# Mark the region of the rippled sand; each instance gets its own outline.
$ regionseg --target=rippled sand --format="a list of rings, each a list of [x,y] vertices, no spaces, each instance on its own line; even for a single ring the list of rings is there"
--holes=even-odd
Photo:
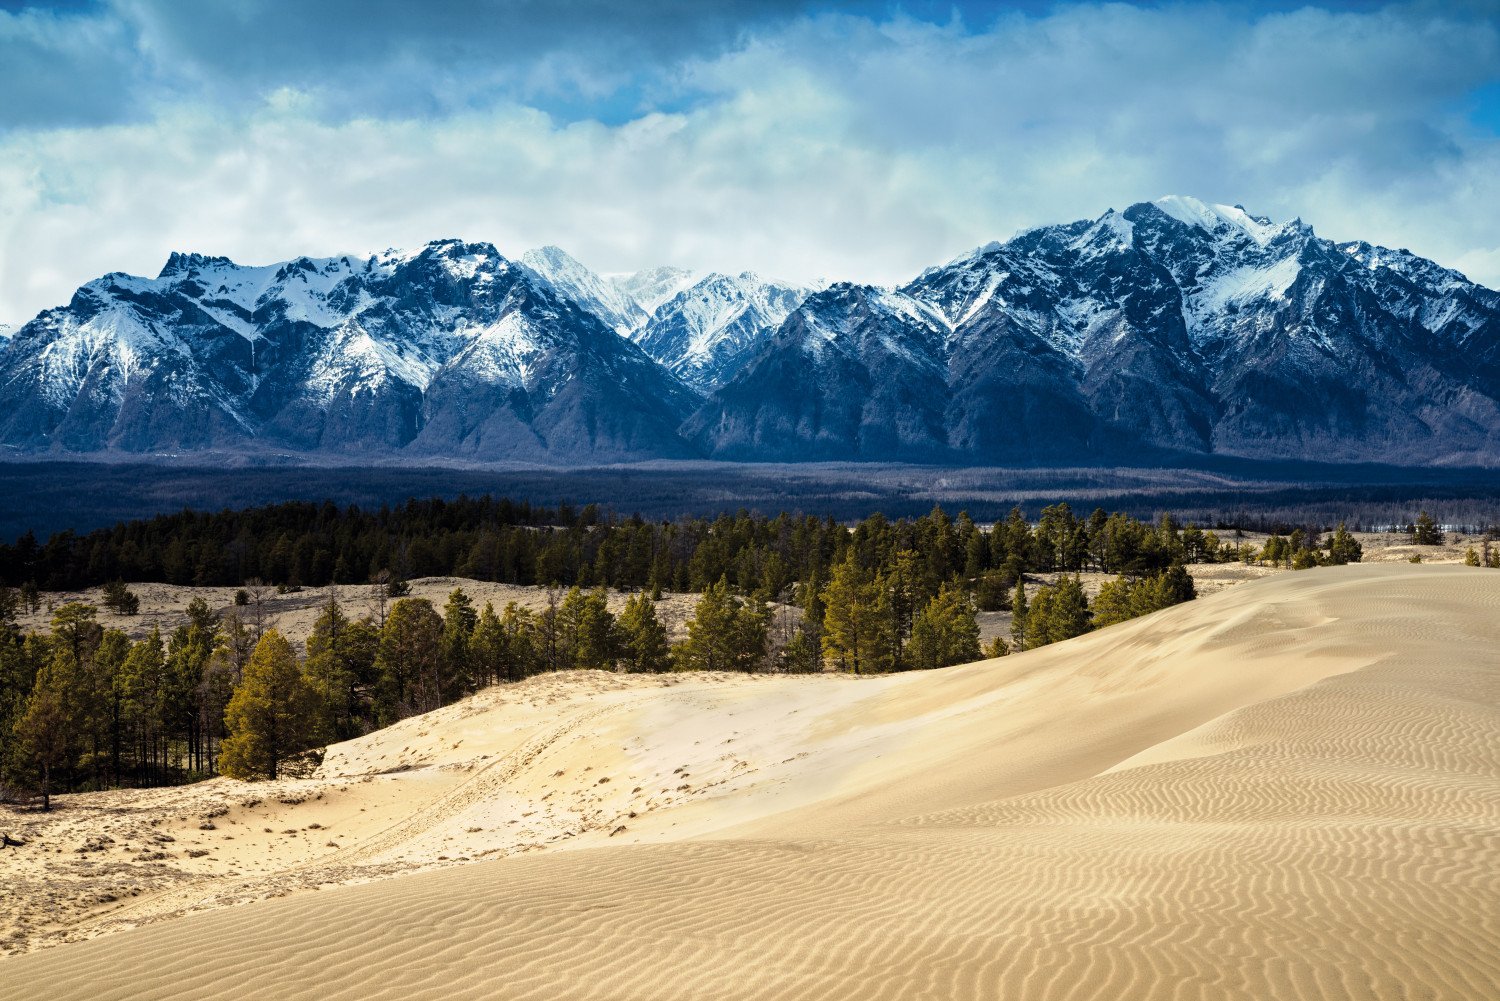
[[[0,962],[0,997],[91,998],[899,998],[1112,999],[1494,998],[1500,967],[1500,571],[1391,564],[1330,568],[1260,580],[1047,650],[933,673],[876,679],[697,679],[679,684],[601,682],[586,692],[517,701],[494,696],[334,750],[314,786],[326,797],[288,810],[343,810],[349,826],[345,844],[297,855],[298,879],[276,874],[290,896],[164,920]],[[169,883],[136,913],[177,914],[185,894],[207,901],[223,874]],[[513,829],[561,796],[570,805],[546,823],[541,851],[519,851]],[[400,798],[337,800],[407,781]],[[310,892],[319,871],[335,883],[361,871],[369,881]],[[402,745],[406,771],[384,772]]]

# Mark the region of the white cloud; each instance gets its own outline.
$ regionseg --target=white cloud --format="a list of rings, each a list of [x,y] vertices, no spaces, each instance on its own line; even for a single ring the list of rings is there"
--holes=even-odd
[[[1500,142],[1462,117],[1464,97],[1500,74],[1496,24],[1483,18],[1445,19],[1426,7],[1347,15],[1308,10],[1249,19],[1241,8],[1108,6],[1063,8],[1046,17],[1004,16],[981,35],[951,25],[827,15],[757,30],[730,52],[681,64],[663,96],[687,100],[688,111],[648,114],[622,125],[561,122],[511,99],[429,117],[328,117],[328,100],[289,84],[270,89],[251,107],[180,100],[135,123],[12,132],[0,137],[0,319],[20,320],[67,299],[76,285],[111,269],[153,274],[173,248],[218,253],[249,262],[415,244],[447,235],[494,242],[509,256],[541,243],[558,243],[598,270],[621,271],[663,262],[770,274],[897,282],[970,247],[1032,225],[1078,218],[1175,191],[1235,203],[1281,218],[1299,214],[1326,235],[1404,246],[1500,286]]]

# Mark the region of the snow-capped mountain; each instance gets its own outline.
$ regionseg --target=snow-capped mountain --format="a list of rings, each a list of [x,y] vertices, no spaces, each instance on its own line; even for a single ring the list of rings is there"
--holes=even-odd
[[[729,275],[714,273],[700,276],[683,268],[660,267],[604,279],[557,247],[549,246],[525,252],[520,260],[561,293],[592,313],[623,336],[635,341],[653,358],[695,390],[706,394],[726,382],[807,295],[810,289],[774,280],[765,280],[751,272]]]
[[[107,274],[0,341],[0,446],[31,453],[249,450],[572,462],[697,455],[741,459],[891,458],[960,462],[1126,461],[1207,453],[1330,461],[1500,464],[1500,294],[1405,250],[1323,240],[1299,220],[1279,223],[1239,208],[1174,196],[985,245],[894,290],[842,283],[813,293],[746,275],[695,277],[673,268],[603,279],[551,247],[512,263],[489,245],[440,240],[418,250],[247,267],[195,254],[173,254],[156,279]]]
[[[786,283],[762,279],[749,271],[736,275],[708,274],[660,305],[633,338],[648,354],[693,388],[706,393],[727,382],[807,295],[809,290]]]
[[[660,266],[633,273],[610,275],[605,279],[623,294],[638,304],[647,315],[653,314],[660,306],[694,283],[699,277],[696,272],[686,269],[668,266]]]
[[[605,280],[559,248],[548,246],[528,251],[522,255],[521,262],[551,283],[560,293],[596,315],[619,334],[627,336],[645,324],[650,314],[634,297],[618,285]]]
[[[436,241],[415,252],[297,261],[266,267],[243,267],[224,259],[174,253],[155,280],[112,273],[81,288],[68,306],[45,312],[21,329],[0,364],[0,442],[27,449],[156,451],[246,447],[252,444],[303,451],[390,452],[503,459],[615,457],[685,453],[675,430],[692,396],[642,352],[530,270],[507,261],[491,245]]]
[[[706,442],[715,455],[732,458],[811,459],[834,458],[935,458],[948,453],[942,403],[946,393],[945,322],[938,312],[909,296],[873,287],[840,283],[806,297],[754,359],[712,396],[683,428],[690,435]]]
[[[1173,196],[1080,223],[1038,229],[926,273],[905,290],[942,310],[953,324],[954,358],[992,347],[1003,329],[1053,377],[1045,407],[1065,417],[1075,447],[1087,451],[1135,441],[1167,448],[1272,456],[1419,461],[1440,451],[1454,457],[1492,454],[1500,418],[1494,333],[1500,296],[1406,252],[1324,241],[1298,220],[1277,224],[1242,209]],[[970,414],[964,378],[954,378],[954,445],[987,449],[981,440],[961,429],[994,424],[990,413]],[[1009,418],[1033,423],[1012,408]]]
[[[943,317],[946,384],[933,404],[944,409],[945,445],[958,455],[995,462],[1109,458],[1151,449],[1271,457],[1409,462],[1497,460],[1500,447],[1500,295],[1406,251],[1324,241],[1298,220],[1279,224],[1237,208],[1171,197],[1071,224],[1038,228],[927,271],[900,291]],[[690,421],[711,454],[738,454],[755,405],[731,382]],[[774,365],[788,347],[781,337],[746,372]]]

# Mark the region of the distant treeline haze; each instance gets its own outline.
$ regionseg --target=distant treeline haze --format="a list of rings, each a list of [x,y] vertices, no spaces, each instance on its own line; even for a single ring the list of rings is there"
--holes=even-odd
[[[218,772],[241,777],[276,777],[291,756],[451,703],[487,685],[565,669],[885,672],[933,668],[1045,645],[1194,597],[1184,561],[1271,561],[1297,567],[1359,560],[1361,547],[1341,526],[1328,538],[1302,529],[1257,547],[1163,517],[1155,524],[1101,511],[1081,520],[1065,503],[1047,508],[1033,525],[1019,509],[987,530],[941,511],[895,522],[874,514],[852,528],[824,518],[751,515],[661,522],[603,517],[597,508],[546,510],[488,499],[415,502],[379,513],[297,503],[210,516],[186,512],[77,537],[65,533],[40,546],[27,537],[0,552],[0,765],[9,795],[108,787],[181,781]],[[185,625],[132,642],[123,631],[101,627],[94,606],[74,601],[54,609],[50,631],[26,633],[16,625],[17,611],[39,609],[39,590],[107,581],[106,603],[129,615],[138,603],[121,579],[245,585],[233,606],[221,612],[193,598]],[[265,624],[266,580],[281,585],[367,582],[377,610],[358,619],[330,596],[302,651]],[[545,609],[478,607],[457,587],[441,609],[408,594],[405,577],[451,575],[548,586]],[[654,608],[668,588],[701,593],[684,639],[673,645]],[[1012,639],[980,647],[976,611],[1010,608]],[[1119,573],[1090,603],[1075,572]],[[604,586],[636,590],[618,617],[607,608]],[[1028,573],[1063,571],[1051,586],[1027,582]]]

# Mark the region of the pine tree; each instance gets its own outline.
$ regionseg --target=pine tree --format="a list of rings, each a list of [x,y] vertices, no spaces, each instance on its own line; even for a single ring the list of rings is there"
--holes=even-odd
[[[374,663],[380,637],[370,619],[350,620],[334,594],[330,595],[320,612],[306,643],[307,656],[303,672],[319,699],[318,726],[321,741],[328,742],[346,740],[363,733],[373,720],[367,692],[374,681]]]
[[[1026,639],[1027,621],[1029,614],[1029,609],[1024,584],[1024,580],[1018,577],[1016,582],[1014,594],[1012,598],[1012,649],[1016,651],[1022,651],[1027,649]]]
[[[719,581],[709,586],[696,604],[693,615],[687,622],[687,639],[673,650],[674,666],[680,670],[728,671],[733,660],[732,648],[736,608],[733,598],[729,593],[726,579],[721,577]]]
[[[857,674],[889,669],[889,643],[885,642],[892,618],[888,602],[882,607],[883,588],[878,588],[873,577],[859,565],[856,553],[851,549],[844,560],[834,567],[828,584],[820,596],[824,608],[822,644],[824,655],[844,670]]]
[[[303,675],[291,646],[275,628],[267,630],[260,640],[226,709],[226,726],[229,734],[222,746],[219,764],[224,775],[239,779],[277,778],[283,761],[307,747],[315,721],[317,696]]]
[[[474,671],[471,656],[471,639],[478,620],[472,601],[460,587],[450,592],[443,611],[442,664],[440,683],[442,702],[454,702],[474,689]]]
[[[132,646],[121,669],[119,681],[125,721],[134,743],[137,766],[145,769],[145,780],[149,782],[161,776],[156,770],[161,744],[162,697],[165,684],[165,653],[159,630],[153,626],[152,632]]]
[[[602,589],[584,590],[575,586],[568,593],[559,608],[557,616],[562,663],[569,667],[598,670],[612,668],[618,653],[618,639],[614,616],[608,611],[606,594]]]
[[[666,671],[670,666],[670,652],[667,634],[656,615],[654,603],[646,594],[638,594],[629,599],[619,620],[619,629],[621,637],[622,657],[628,671],[635,673],[652,673]]]
[[[538,647],[537,628],[537,617],[527,609],[514,602],[508,602],[501,616],[501,624],[506,634],[508,674],[507,680],[518,681],[530,676],[542,669]]]
[[[1481,561],[1478,551],[1472,545],[1467,548],[1465,559],[1465,565],[1475,567],[1481,566]]]
[[[509,645],[505,630],[491,603],[487,601],[480,613],[471,637],[470,650],[474,674],[477,683],[484,685],[509,680]]]
[[[196,620],[190,617],[190,622],[173,631],[164,665],[161,698],[162,728],[167,741],[179,740],[184,743],[189,767],[198,770],[203,764],[200,694],[205,671],[216,645],[216,627],[211,632],[205,629],[201,618]]]
[[[1026,617],[1026,649],[1032,649],[1078,636],[1088,631],[1091,627],[1087,603],[1078,578],[1065,576],[1054,585],[1040,589]]]
[[[34,788],[41,797],[43,811],[49,811],[54,774],[67,763],[75,722],[69,711],[67,686],[60,665],[55,661],[44,666],[38,674],[18,719],[14,723],[7,751],[6,772],[11,781]]]
[[[908,655],[911,665],[918,669],[930,669],[978,660],[980,656],[979,631],[972,601],[957,585],[944,584],[939,591],[915,616]]]
[[[139,597],[122,582],[117,580],[106,584],[103,591],[103,603],[110,609],[123,616],[132,616],[137,614],[139,610]]]
[[[375,710],[378,724],[384,726],[404,717],[433,710],[442,705],[439,678],[441,668],[443,621],[427,599],[403,598],[392,604],[385,626],[381,631],[375,662],[376,682]]]
[[[823,642],[825,609],[821,596],[822,586],[819,572],[814,568],[807,583],[798,586],[798,595],[802,611],[801,620],[780,652],[780,669],[788,673],[813,673],[823,670]]]
[[[1102,628],[1128,620],[1136,616],[1132,599],[1133,591],[1132,582],[1122,577],[1102,584],[1099,592],[1092,603],[1093,621],[1094,628]]]
[[[765,659],[769,634],[770,610],[761,594],[755,593],[743,602],[737,601],[732,639],[730,669],[747,673],[755,672]]]
[[[104,631],[94,657],[99,715],[96,726],[99,734],[98,753],[108,760],[108,784],[117,785],[121,780],[125,733],[124,704],[120,680],[131,646],[129,638],[122,630],[110,629]],[[0,676],[0,688],[5,683]]]
[[[1359,562],[1362,557],[1362,546],[1348,531],[1344,522],[1340,522],[1333,536],[1329,542],[1329,562],[1335,565],[1343,565],[1349,563]]]
[[[780,669],[787,673],[814,673],[822,669],[822,656],[820,638],[816,638],[805,623],[797,628],[790,639],[780,651]]]
[[[673,649],[674,668],[680,670],[731,671],[753,671],[764,656],[767,636],[765,615],[760,601],[746,605],[730,593],[726,579],[722,577],[704,592],[687,624],[688,639]]]

